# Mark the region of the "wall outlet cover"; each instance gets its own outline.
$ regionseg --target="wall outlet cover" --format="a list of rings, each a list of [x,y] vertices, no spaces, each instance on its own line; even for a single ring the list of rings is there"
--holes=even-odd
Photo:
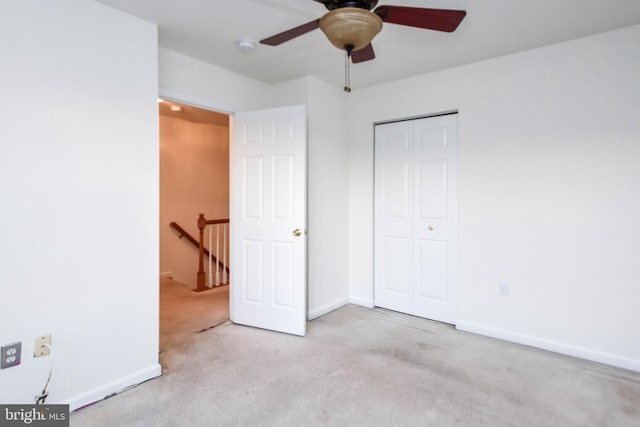
[[[21,342],[14,343],[8,344],[2,346],[0,351],[1,353],[0,369],[3,369],[19,365],[21,362]]]
[[[498,295],[504,297],[509,297],[510,295],[510,286],[509,282],[505,281],[499,281],[498,284]]]

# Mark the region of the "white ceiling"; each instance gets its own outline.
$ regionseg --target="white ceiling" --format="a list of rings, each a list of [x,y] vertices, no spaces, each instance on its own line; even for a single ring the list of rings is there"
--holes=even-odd
[[[380,0],[379,5],[392,5],[467,10],[467,15],[455,33],[443,33],[390,24],[386,24],[373,43],[377,57],[372,61],[353,65],[351,69],[351,84],[354,89],[366,86],[479,61],[516,52],[561,42],[640,23],[640,0],[405,0]],[[276,47],[261,45],[252,53],[241,53],[235,45],[239,39],[250,39],[256,41],[320,17],[327,11],[322,4],[311,0],[99,0],[100,2],[157,24],[159,28],[159,45],[164,47],[270,84],[275,84],[310,74],[340,87],[344,80],[344,54],[331,45],[319,29]]]

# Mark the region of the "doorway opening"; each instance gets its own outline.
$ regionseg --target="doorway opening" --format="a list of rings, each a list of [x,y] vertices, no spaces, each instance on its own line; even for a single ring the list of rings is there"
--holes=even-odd
[[[199,248],[193,244],[189,237],[199,241],[198,217],[203,213],[207,219],[229,219],[229,115],[173,101],[159,99],[160,223],[160,348],[165,355],[172,350],[179,350],[196,334],[221,324],[229,319],[229,291],[228,280],[224,285],[219,281],[203,292],[195,292],[199,265]],[[216,237],[212,237],[213,249],[210,244],[209,231],[216,226],[206,226],[204,245],[216,255]],[[228,253],[228,227],[225,242],[218,242],[218,251]],[[211,272],[212,263],[205,260],[205,269]]]

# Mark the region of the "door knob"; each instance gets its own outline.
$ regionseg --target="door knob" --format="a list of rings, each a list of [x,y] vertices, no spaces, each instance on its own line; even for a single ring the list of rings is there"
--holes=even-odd
[[[298,237],[302,234],[301,233],[300,229],[296,228],[297,229],[293,230],[293,235],[297,237]]]
[[[429,225],[428,228],[429,231],[433,231],[434,229],[435,228],[431,225]]]

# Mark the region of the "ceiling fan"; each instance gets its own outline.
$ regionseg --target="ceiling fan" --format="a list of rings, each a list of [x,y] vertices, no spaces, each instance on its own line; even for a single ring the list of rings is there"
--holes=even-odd
[[[307,33],[318,28],[322,30],[333,45],[347,53],[347,62],[350,57],[354,64],[374,59],[375,55],[371,41],[380,31],[384,22],[432,30],[447,32],[454,32],[460,23],[466,15],[466,11],[396,6],[380,6],[376,8],[378,0],[312,0],[324,5],[330,11],[320,18],[264,39],[260,43],[272,46],[276,46]]]

